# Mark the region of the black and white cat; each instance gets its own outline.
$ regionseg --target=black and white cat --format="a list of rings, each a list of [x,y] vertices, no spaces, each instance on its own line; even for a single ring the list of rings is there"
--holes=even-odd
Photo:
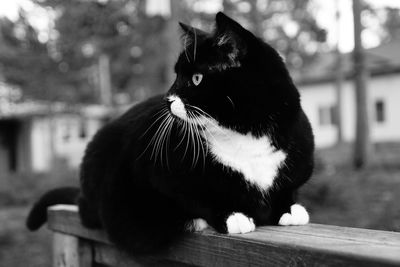
[[[309,217],[305,208],[296,203],[296,190],[311,177],[313,166],[313,135],[309,122],[301,107],[299,94],[279,54],[271,47],[222,13],[217,13],[216,18],[216,30],[212,33],[206,33],[198,29],[182,24],[184,49],[180,55],[175,66],[176,80],[168,92],[164,95],[154,97],[133,107],[119,118],[111,122],[98,132],[88,146],[81,167],[81,189],[64,188],[51,191],[42,197],[35,205],[28,218],[27,224],[30,229],[38,229],[45,221],[45,207],[60,203],[77,203],[83,224],[90,228],[103,228],[113,242],[121,248],[132,253],[151,251],[168,243],[187,230],[201,230],[210,225],[220,233],[245,233],[254,231],[256,226],[272,224],[289,225],[299,225],[308,223]]]

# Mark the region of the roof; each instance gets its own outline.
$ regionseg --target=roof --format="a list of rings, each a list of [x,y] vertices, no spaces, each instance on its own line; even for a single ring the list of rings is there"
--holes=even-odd
[[[64,114],[78,114],[81,116],[92,118],[103,118],[109,116],[111,112],[110,108],[100,105],[93,104],[89,105],[84,105],[76,106],[72,109],[68,103],[59,102],[55,102],[51,103],[46,101],[32,101],[27,101],[12,103],[0,102],[0,119],[15,119],[28,118],[38,116],[49,116],[50,111],[52,115],[57,114],[61,115]]]
[[[400,73],[400,39],[398,39],[370,49],[365,50],[367,66],[372,76],[394,73]],[[331,52],[329,53],[321,54],[309,65],[302,68],[298,71],[293,71],[292,75],[296,83],[301,85],[310,84],[333,81],[335,78],[335,73],[337,57],[336,53]],[[353,68],[353,64],[352,53],[346,53],[342,55],[342,63],[344,75],[346,78],[350,78],[354,75]]]

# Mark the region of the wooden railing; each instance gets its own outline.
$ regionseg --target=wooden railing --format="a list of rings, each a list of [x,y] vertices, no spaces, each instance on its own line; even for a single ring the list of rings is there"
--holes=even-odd
[[[76,207],[60,205],[51,207],[48,212],[48,226],[54,233],[54,266],[62,267],[111,266],[252,266],[400,266],[400,233],[323,225],[311,224],[304,226],[277,226],[259,227],[255,232],[239,235],[224,235],[209,231],[187,235],[163,251],[153,255],[144,257],[131,257],[117,250],[111,243],[103,232],[90,230],[83,227],[80,222]]]

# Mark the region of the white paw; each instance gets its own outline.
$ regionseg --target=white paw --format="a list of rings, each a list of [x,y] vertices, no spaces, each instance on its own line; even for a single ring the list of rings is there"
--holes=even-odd
[[[308,213],[304,207],[299,204],[293,204],[290,209],[290,213],[284,213],[281,217],[278,224],[283,226],[290,225],[304,225],[308,223],[310,218]]]
[[[204,219],[200,218],[196,218],[198,219],[194,219],[188,223],[186,229],[189,231],[193,232],[197,232],[202,231],[208,227],[208,224]]]
[[[241,213],[232,213],[234,214],[230,215],[226,221],[227,229],[228,233],[232,234],[245,233],[251,232],[255,230],[255,225],[253,219],[248,217]]]

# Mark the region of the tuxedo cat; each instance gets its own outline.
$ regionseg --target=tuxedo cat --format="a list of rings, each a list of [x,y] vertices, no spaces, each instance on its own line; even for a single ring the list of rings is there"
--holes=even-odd
[[[46,207],[55,203],[78,204],[82,224],[90,228],[102,228],[113,242],[122,249],[132,253],[150,252],[167,244],[185,231],[198,231],[210,226],[220,233],[247,233],[262,225],[299,225],[308,223],[309,217],[305,208],[296,203],[296,190],[310,178],[313,167],[313,134],[308,120],[301,107],[299,94],[279,54],[270,46],[222,13],[217,13],[215,31],[210,33],[182,24],[184,48],[175,65],[176,79],[167,94],[154,97],[133,107],[123,115],[99,130],[87,147],[81,167],[81,188],[63,188],[50,191],[36,203],[27,220],[28,227],[34,231],[46,221]]]

